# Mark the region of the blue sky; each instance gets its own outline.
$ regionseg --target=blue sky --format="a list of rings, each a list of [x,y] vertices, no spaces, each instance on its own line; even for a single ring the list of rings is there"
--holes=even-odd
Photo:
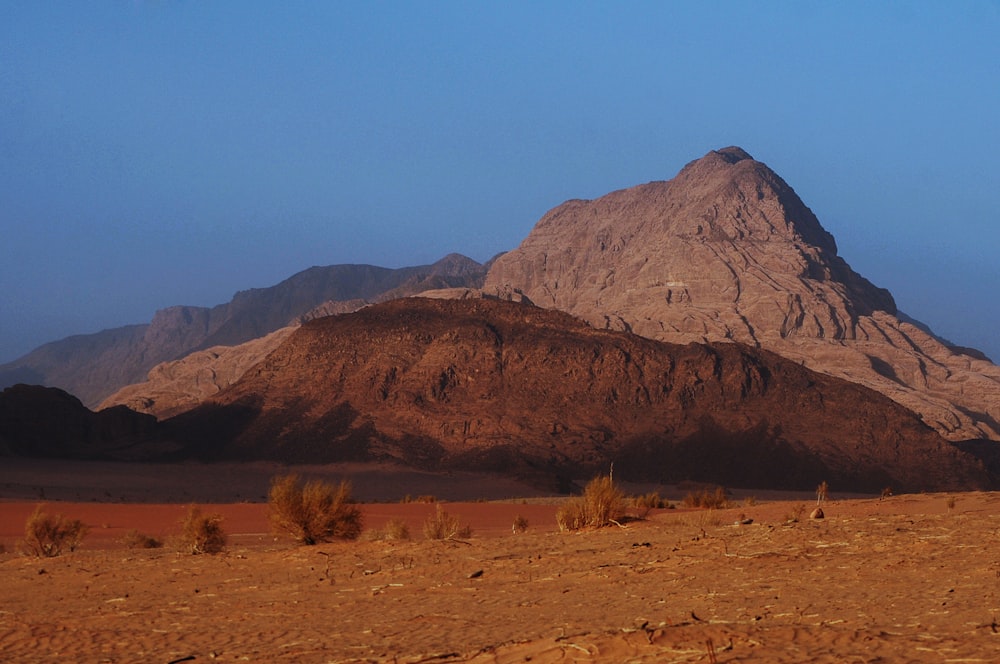
[[[837,239],[841,255],[860,273],[894,293],[900,308],[957,343],[979,347],[1000,361],[1000,80],[1000,4],[995,0],[960,2],[513,2],[20,2],[0,2],[0,361],[10,360],[49,340],[149,320],[158,308],[177,304],[212,305],[228,301],[238,289],[269,286],[311,265],[369,263],[391,267],[428,263],[454,251],[481,261],[516,246],[545,212],[568,198],[593,198],[618,188],[673,177],[684,164],[716,148],[738,144],[786,178]]]

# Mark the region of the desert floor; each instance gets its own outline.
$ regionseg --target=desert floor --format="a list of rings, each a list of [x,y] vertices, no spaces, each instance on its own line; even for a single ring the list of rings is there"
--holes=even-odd
[[[843,498],[832,488],[822,521],[808,518],[815,498],[747,492],[756,499],[726,510],[659,510],[622,526],[571,533],[558,533],[554,517],[557,501],[525,487],[476,476],[440,477],[385,468],[369,477],[362,466],[295,470],[351,478],[362,500],[397,500],[396,494],[437,495],[440,506],[472,527],[472,537],[461,541],[426,541],[420,527],[437,506],[423,503],[365,502],[366,530],[380,529],[390,517],[406,520],[414,539],[407,541],[360,540],[301,547],[268,532],[267,506],[260,501],[274,467],[134,467],[126,465],[18,463],[0,472],[0,572],[0,661],[159,662],[196,661],[329,662],[588,662],[994,662],[1000,654],[1000,558],[995,546],[1000,530],[1000,494],[972,493]],[[24,521],[44,496],[47,511],[83,520],[92,528],[81,549],[41,560],[17,553]],[[177,546],[178,522],[192,500],[223,516],[230,543],[221,555],[190,555]],[[127,549],[120,539],[131,528],[166,539],[163,549]],[[528,531],[514,535],[511,526],[517,514],[529,520]],[[477,495],[491,502],[468,502]]]

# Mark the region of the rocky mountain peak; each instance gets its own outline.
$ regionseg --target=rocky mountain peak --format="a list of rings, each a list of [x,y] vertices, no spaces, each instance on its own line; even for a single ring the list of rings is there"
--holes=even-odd
[[[753,160],[753,157],[743,149],[737,146],[730,146],[712,152],[711,154],[717,155],[731,164],[744,160]]]
[[[546,214],[517,250],[498,258],[487,278],[487,287],[519,287],[537,304],[568,310],[601,327],[618,327],[670,341],[734,340],[760,346],[763,337],[799,335],[840,339],[855,337],[858,316],[877,311],[896,312],[891,295],[859,276],[838,256],[835,241],[795,193],[776,173],[738,148],[724,148],[687,165],[672,181],[651,183],[611,193],[593,201],[569,201]]]
[[[770,168],[736,146],[713,151],[685,166],[675,178],[616,191],[595,200],[571,200],[547,212],[517,249],[498,258],[486,276],[487,291],[520,291],[538,305],[567,311],[600,328],[621,329],[672,343],[734,341],[772,350],[818,370],[873,387],[922,414],[927,422],[953,439],[1000,436],[1000,369],[988,363],[972,367],[968,356],[959,357],[928,334],[899,320],[893,296],[856,273],[838,254],[834,238],[788,184]],[[971,381],[981,387],[968,390]]]

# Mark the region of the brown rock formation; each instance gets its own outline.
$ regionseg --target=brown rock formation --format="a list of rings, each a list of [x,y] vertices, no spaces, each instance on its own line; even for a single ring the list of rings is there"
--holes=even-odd
[[[151,414],[160,419],[165,419],[191,409],[237,380],[247,370],[280,345],[298,324],[321,317],[354,312],[367,305],[362,299],[338,302],[330,301],[303,315],[296,325],[283,328],[264,337],[235,346],[220,346],[202,351],[197,351],[179,360],[162,363],[150,370],[146,381],[124,387],[101,403],[98,409],[123,405],[137,412]],[[420,297],[439,299],[498,299],[531,303],[519,293],[505,293],[502,298],[481,289],[461,288],[447,288],[420,292]]]
[[[538,305],[567,311],[599,327],[628,330],[647,337],[677,343],[696,341],[736,341],[771,350],[815,370],[873,388],[918,413],[929,424],[951,440],[986,438],[1000,440],[1000,369],[983,357],[949,348],[917,326],[900,320],[890,294],[857,275],[838,254],[834,240],[789,186],[769,168],[738,148],[725,148],[689,164],[670,182],[654,182],[609,194],[593,201],[570,200],[547,213],[517,249],[498,258],[486,278],[486,290],[520,290]]]
[[[122,387],[143,381],[150,369],[161,363],[180,359],[192,352],[220,346],[231,346],[262,337],[296,321],[318,307],[337,308],[336,301],[377,301],[392,294],[407,295],[433,288],[481,286],[487,267],[458,254],[451,254],[432,265],[392,269],[366,265],[340,265],[309,268],[272,287],[241,291],[228,303],[211,308],[178,306],[158,311],[149,324],[131,326],[71,337],[44,345],[13,362],[0,366],[0,387],[21,383],[41,384],[61,388],[79,397],[83,403],[91,407],[101,402]]]
[[[146,381],[126,386],[103,401],[97,410],[125,406],[134,411],[153,415],[159,419],[164,419],[188,410],[235,382],[248,369],[261,360],[282,342],[296,328],[289,326],[258,339],[234,346],[219,346],[191,353],[179,360],[161,363],[149,371]]]
[[[9,387],[0,392],[0,454],[31,457],[77,458],[84,459],[130,457],[132,450],[155,436],[157,422],[153,417],[133,412],[121,406],[96,413],[89,410],[75,397],[59,389],[21,384]]]
[[[304,324],[244,376],[199,407],[165,422],[173,439],[190,444],[185,454],[211,458],[268,458],[302,462],[379,459],[432,468],[472,468],[514,473],[526,478],[576,477],[614,465],[621,477],[666,482],[691,478],[734,485],[811,488],[824,479],[842,488],[879,490],[885,486],[928,489],[981,486],[987,479],[982,467],[893,401],[858,385],[818,374],[775,355],[734,344],[676,346],[625,333],[594,329],[561,312],[487,299],[448,300],[413,298],[371,306],[352,314],[322,318]]]

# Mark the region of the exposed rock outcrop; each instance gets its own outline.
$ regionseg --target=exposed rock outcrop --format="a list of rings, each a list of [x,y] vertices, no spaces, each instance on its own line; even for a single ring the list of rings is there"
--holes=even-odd
[[[109,397],[98,406],[99,410],[120,406],[124,406],[134,411],[152,415],[159,419],[164,419],[188,410],[235,382],[245,371],[258,362],[278,346],[296,328],[289,326],[278,330],[266,336],[234,346],[219,346],[189,354],[181,359],[162,363],[150,370],[146,381],[126,386]]]
[[[910,412],[884,396],[852,383],[818,374],[771,353],[736,344],[678,346],[620,332],[597,330],[564,313],[490,299],[453,300],[410,298],[367,307],[355,313],[318,319],[302,325],[265,359],[199,407],[163,423],[172,439],[187,445],[184,455],[212,459],[266,458],[300,462],[386,459],[422,467],[491,470],[549,482],[607,469],[612,461],[622,477],[664,482],[695,478],[738,486],[812,488],[823,479],[844,490],[971,488],[988,483],[981,463],[952,446]]]
[[[233,346],[220,346],[193,353],[179,360],[159,364],[148,373],[146,381],[124,387],[100,404],[99,409],[123,405],[135,411],[153,415],[160,419],[165,419],[189,410],[234,382],[247,370],[281,344],[297,325],[320,317],[350,313],[368,305],[362,299],[338,302],[330,301],[303,315],[295,325],[280,329],[264,337]],[[531,303],[522,294],[510,292],[498,295],[473,288],[447,288],[420,292],[419,296],[436,299],[489,299]]]
[[[680,343],[695,341],[735,341],[771,350],[815,370],[873,388],[909,408],[950,440],[985,438],[1000,440],[1000,369],[980,355],[951,348],[917,326],[899,319],[891,294],[862,278],[838,255],[834,239],[788,185],[777,174],[739,148],[725,148],[688,164],[673,180],[647,184],[611,193],[593,201],[570,200],[547,213],[517,249],[498,258],[486,278],[487,291],[520,291],[538,305],[567,311],[598,327],[630,331],[654,339]]]

